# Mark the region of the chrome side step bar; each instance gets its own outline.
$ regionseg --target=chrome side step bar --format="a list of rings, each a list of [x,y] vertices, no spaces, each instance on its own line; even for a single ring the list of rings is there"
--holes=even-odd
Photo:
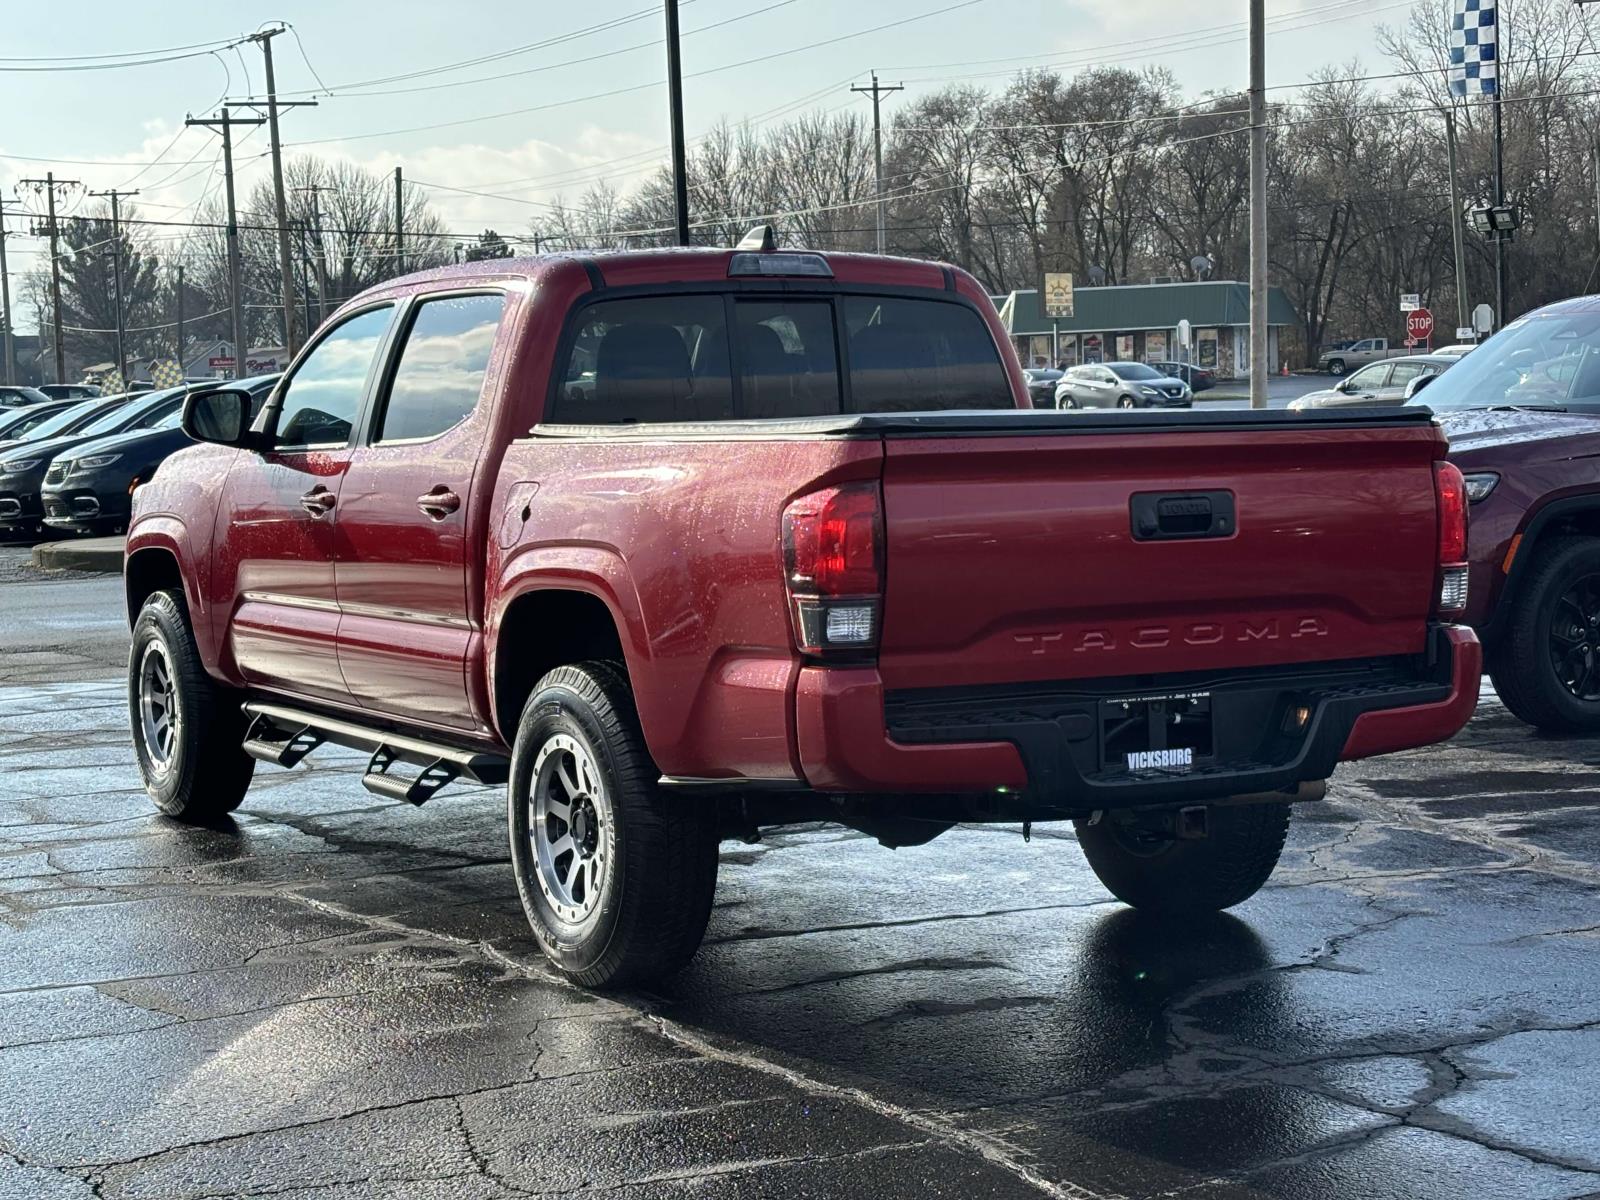
[[[420,805],[457,777],[488,785],[504,784],[509,776],[509,761],[504,755],[452,746],[413,736],[377,729],[282,704],[248,700],[242,708],[253,719],[242,747],[253,759],[291,768],[318,746],[329,743],[370,751],[371,757],[362,784],[375,794]],[[418,775],[408,778],[390,770],[399,762],[421,768]]]

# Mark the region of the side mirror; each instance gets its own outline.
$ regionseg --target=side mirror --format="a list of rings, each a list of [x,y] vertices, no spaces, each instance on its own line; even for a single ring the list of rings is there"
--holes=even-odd
[[[1409,401],[1426,386],[1436,379],[1436,375],[1430,374],[1416,377],[1407,384],[1404,393],[1404,400]]]
[[[1348,393],[1352,391],[1352,383],[1350,378],[1346,377],[1334,385],[1334,390],[1341,393]]]
[[[226,389],[193,392],[185,399],[181,424],[184,432],[197,441],[239,447],[252,445],[254,440],[250,431],[250,399],[245,393]]]

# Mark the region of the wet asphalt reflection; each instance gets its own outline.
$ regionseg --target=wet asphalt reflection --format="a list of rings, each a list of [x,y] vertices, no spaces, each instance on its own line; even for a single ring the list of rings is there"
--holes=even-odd
[[[1299,809],[1283,865],[1268,890],[1233,913],[1174,925],[1110,903],[1064,828],[962,829],[927,846],[892,852],[837,828],[806,829],[727,847],[708,944],[688,970],[654,994],[590,996],[546,972],[527,935],[506,864],[500,797],[486,790],[449,792],[420,810],[372,798],[358,786],[360,758],[334,751],[291,773],[263,768],[238,820],[216,829],[185,828],[152,813],[130,765],[120,680],[98,677],[0,687],[0,1197],[497,1197],[582,1191],[630,1196],[1576,1197],[1600,1193],[1600,1125],[1592,1101],[1600,1067],[1600,741],[1535,738],[1491,702],[1455,744],[1345,768],[1325,802]]]

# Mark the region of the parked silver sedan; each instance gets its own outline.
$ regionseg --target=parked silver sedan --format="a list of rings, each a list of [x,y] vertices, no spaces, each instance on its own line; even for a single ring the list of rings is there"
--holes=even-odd
[[[1057,409],[1091,408],[1192,407],[1193,393],[1183,380],[1171,377],[1143,363],[1121,361],[1102,364],[1085,364],[1069,368],[1056,387],[1055,400]]]
[[[1288,407],[1292,411],[1339,407],[1403,405],[1408,397],[1408,390],[1416,380],[1440,374],[1458,362],[1459,357],[1437,354],[1408,356],[1370,364],[1353,372],[1331,388],[1309,393],[1292,401]]]

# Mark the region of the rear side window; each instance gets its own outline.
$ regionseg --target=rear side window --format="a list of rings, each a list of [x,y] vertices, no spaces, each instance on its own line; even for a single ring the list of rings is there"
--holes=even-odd
[[[411,323],[390,387],[377,438],[379,442],[433,438],[462,421],[476,408],[504,307],[504,298],[501,294],[441,297],[420,304]]]
[[[724,305],[720,296],[664,296],[601,302],[584,309],[550,419],[557,423],[600,424],[718,420],[732,416],[730,359]]]
[[[962,305],[942,301],[848,296],[842,300],[849,345],[851,412],[874,412],[1013,408],[1016,404],[991,335],[976,313]]]

